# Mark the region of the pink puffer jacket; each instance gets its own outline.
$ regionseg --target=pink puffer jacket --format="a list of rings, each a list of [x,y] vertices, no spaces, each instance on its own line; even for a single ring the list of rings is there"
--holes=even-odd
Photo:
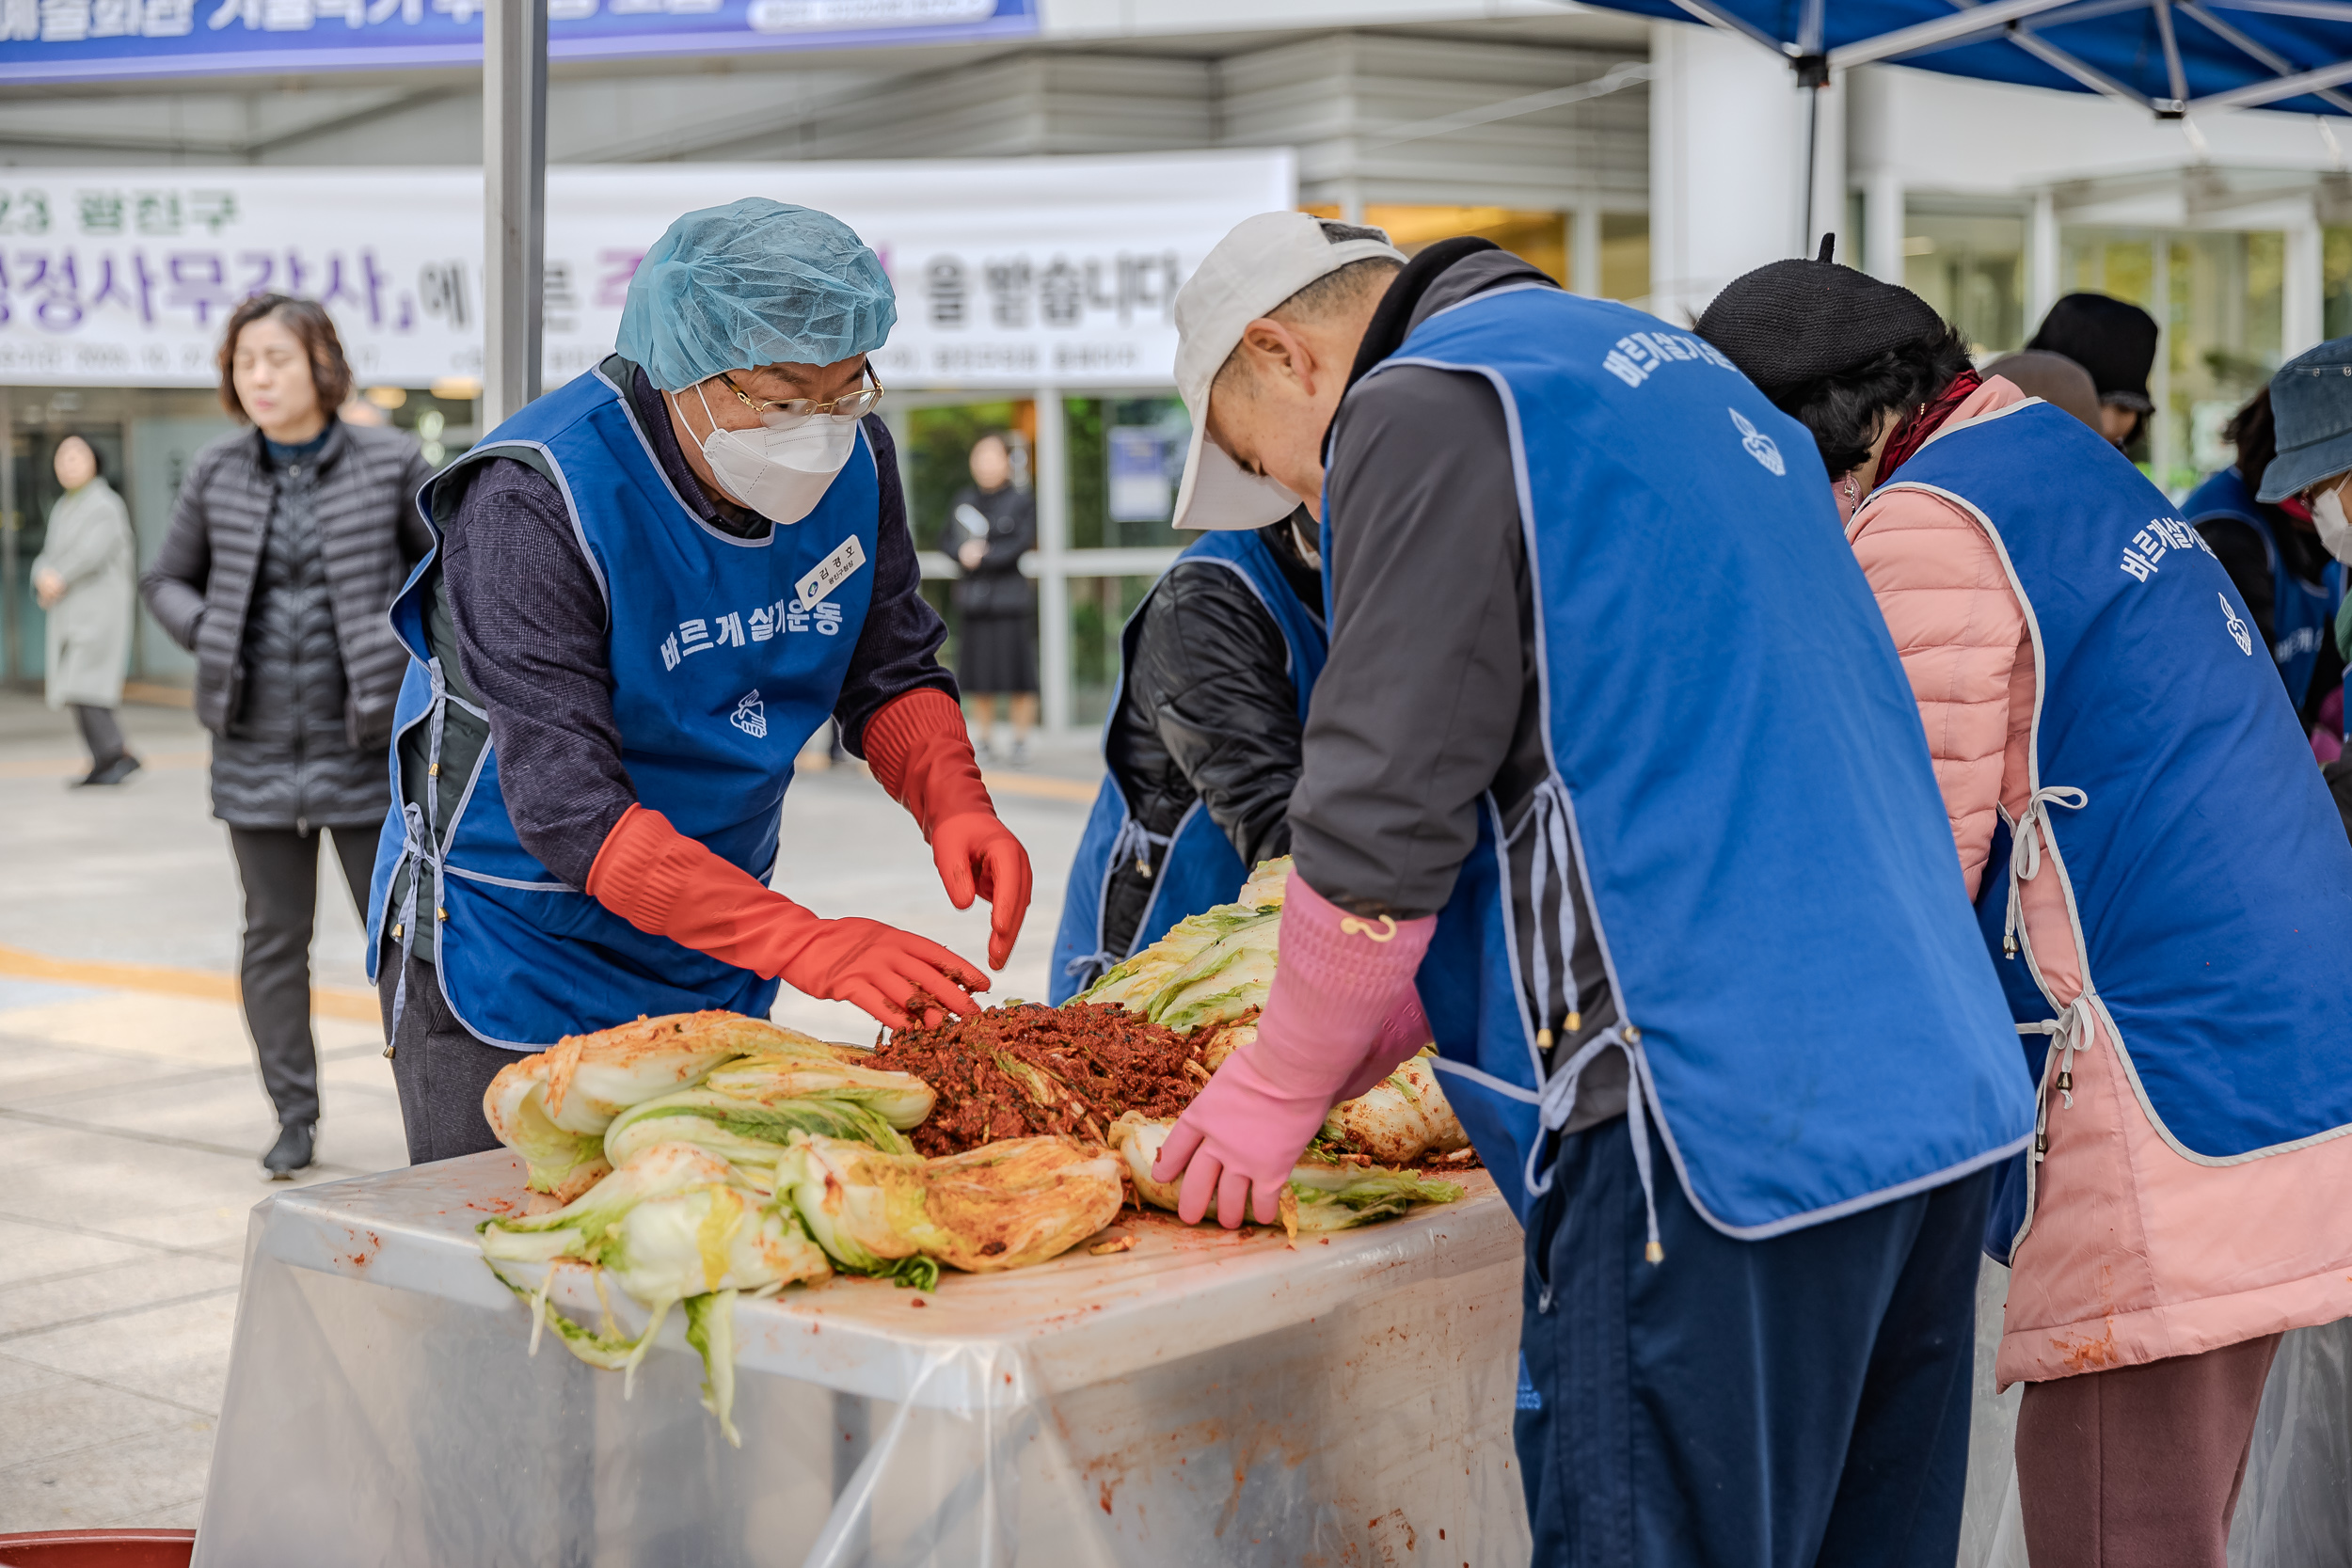
[[[2352,1315],[2352,1225],[2344,1218],[2352,1184],[2352,1137],[2229,1166],[2201,1165],[2175,1155],[2150,1123],[2125,1078],[2116,1043],[2103,1026],[2074,1062],[2073,1106],[2053,1102],[2030,1227],[2015,1257],[1995,1373],[2002,1386],[2192,1354]],[[1849,522],[1848,535],[1886,618],[1915,689],[1971,897],[1978,894],[1997,819],[2022,812],[2028,792],[2026,754],[2037,695],[2034,653],[2023,608],[1994,546],[1971,515],[1927,493],[1898,490],[1868,498]],[[2027,935],[2058,1006],[2079,995],[2084,964],[2058,877],[2043,875],[2022,884]],[[1947,431],[2026,400],[2013,385],[1995,376],[1954,411]]]

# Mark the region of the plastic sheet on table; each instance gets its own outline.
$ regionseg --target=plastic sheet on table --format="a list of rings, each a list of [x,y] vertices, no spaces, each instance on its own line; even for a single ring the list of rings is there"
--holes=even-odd
[[[519,1164],[499,1153],[285,1194],[257,1210],[196,1568],[427,1564],[786,1564],[819,1568],[1422,1561],[1449,1564],[1523,1560],[1529,1544],[1510,1435],[1516,1385],[1520,1234],[1483,1174],[1465,1201],[1327,1238],[1185,1229],[1166,1215],[1123,1213],[1110,1234],[1135,1236],[1134,1249],[993,1275],[949,1275],[929,1295],[849,1277],[737,1307],[737,1450],[699,1403],[700,1367],[674,1313],[625,1400],[622,1377],[578,1363],[549,1335],[529,1357],[530,1313],[481,1263],[473,1226],[518,1205]],[[585,1322],[599,1311],[586,1269],[561,1268],[550,1301]],[[614,1292],[625,1328],[644,1317]]]
[[[2246,1473],[2227,1543],[2231,1568],[2344,1568],[2352,1562],[2352,1319],[2286,1333],[2269,1373],[2250,1442]],[[2012,1449],[2020,1385],[1995,1396],[1990,1371],[2001,1332],[2009,1270],[1987,1261],[1979,1293],[1977,1387],[1973,1412],[1969,1483],[1958,1568],[2028,1568]]]
[[[2352,1563],[2352,1319],[2292,1332],[2284,1336],[2267,1379],[2229,1542],[2232,1568],[2340,1568]]]

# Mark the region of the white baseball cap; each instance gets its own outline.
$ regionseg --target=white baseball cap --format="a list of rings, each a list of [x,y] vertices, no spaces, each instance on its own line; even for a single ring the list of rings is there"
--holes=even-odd
[[[1266,315],[1307,285],[1350,263],[1379,257],[1403,264],[1407,259],[1385,238],[1332,239],[1324,221],[1305,213],[1282,210],[1245,219],[1216,245],[1178,292],[1173,306],[1179,339],[1175,367],[1178,390],[1192,419],[1190,445],[1172,519],[1175,528],[1234,531],[1261,528],[1279,520],[1299,504],[1300,498],[1271,479],[1249,474],[1206,436],[1211,384],[1238,343],[1248,323]]]

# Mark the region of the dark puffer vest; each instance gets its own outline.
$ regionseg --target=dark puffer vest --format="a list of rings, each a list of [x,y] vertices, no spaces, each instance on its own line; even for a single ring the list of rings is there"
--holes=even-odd
[[[412,499],[433,471],[405,433],[337,423],[318,452],[279,465],[257,432],[226,437],[199,451],[183,483],[167,540],[142,582],[149,606],[167,632],[198,655],[196,712],[215,736],[213,781],[214,815],[236,826],[257,828],[357,827],[379,822],[389,802],[384,746],[405,660],[384,618],[390,599],[430,541]]]

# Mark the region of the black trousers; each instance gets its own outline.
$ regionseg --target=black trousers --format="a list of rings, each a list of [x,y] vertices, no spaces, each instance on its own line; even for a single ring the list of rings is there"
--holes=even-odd
[[[101,768],[126,754],[126,745],[114,712],[108,708],[78,704],[73,705],[73,710],[85,745],[90,755],[94,769]]]
[[[244,1011],[255,1043],[264,1086],[283,1125],[314,1123],[319,1117],[317,1054],[311,1025],[310,951],[317,911],[319,839],[331,834],[335,855],[356,909],[364,908],[379,826],[374,824],[312,830],[229,828],[244,894],[244,926],[239,962]]]
[[[1979,1251],[1994,1173],[1982,1169],[1924,1192],[1765,1240],[1737,1241],[1716,1230],[1691,1203],[1654,1131],[1650,1136],[1662,1262],[1645,1262],[1645,1218],[1627,1117],[1563,1137],[1553,1185],[1530,1218],[1516,1437],[1537,1563],[1549,1568],[1685,1568],[1736,1563],[1756,1568],[1947,1568],[1955,1560],[1965,1485]]]
[[[485,1043],[467,1030],[446,1005],[434,965],[419,956],[407,958],[405,995],[398,995],[403,965],[399,944],[388,936],[379,951],[378,976],[379,998],[411,1164],[456,1157],[500,1147],[483,1109],[484,1095],[499,1069],[521,1058],[520,1053]]]

